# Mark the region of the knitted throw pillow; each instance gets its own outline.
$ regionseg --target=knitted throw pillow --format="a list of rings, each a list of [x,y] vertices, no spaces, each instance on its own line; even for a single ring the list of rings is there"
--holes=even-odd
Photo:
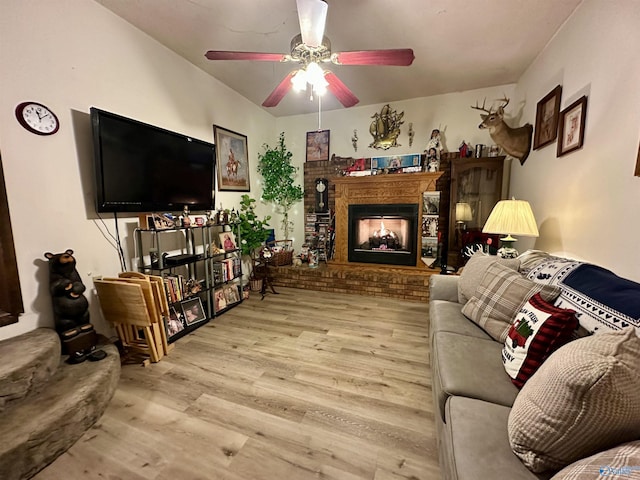
[[[620,332],[598,334],[572,341],[554,352],[524,386],[517,397],[509,415],[508,426],[509,441],[514,452],[532,472],[539,472],[558,469],[595,453],[638,438],[640,426],[640,339],[632,327]]]

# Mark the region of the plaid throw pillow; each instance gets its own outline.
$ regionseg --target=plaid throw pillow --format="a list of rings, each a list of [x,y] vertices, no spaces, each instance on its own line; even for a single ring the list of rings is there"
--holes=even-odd
[[[510,269],[498,263],[490,265],[477,288],[475,294],[464,306],[462,310],[463,314],[482,328],[494,339],[500,342],[505,342],[511,324],[516,314],[528,299],[537,293],[546,301],[552,303],[560,293],[560,288],[553,286],[539,284],[525,278],[516,271]]]
[[[530,298],[517,314],[514,322],[509,329],[505,345],[502,351],[502,360],[507,373],[518,388],[522,388],[525,383],[537,370],[552,352],[567,342],[578,325],[578,321],[573,310],[558,308],[543,300],[539,293]]]

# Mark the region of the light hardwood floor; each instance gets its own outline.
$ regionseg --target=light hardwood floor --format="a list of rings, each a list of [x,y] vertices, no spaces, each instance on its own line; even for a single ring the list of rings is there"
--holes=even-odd
[[[424,480],[439,479],[429,364],[427,305],[423,303],[281,288],[279,295],[267,294],[262,301],[259,294],[177,342],[174,350],[160,362],[144,368],[138,364],[123,365],[119,386],[104,416],[72,448],[34,478],[38,480],[82,479],[163,480],[302,480],[311,479],[350,480]]]

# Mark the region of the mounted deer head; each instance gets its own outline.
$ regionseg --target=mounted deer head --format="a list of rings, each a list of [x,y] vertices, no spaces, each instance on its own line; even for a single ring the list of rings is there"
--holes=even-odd
[[[504,102],[495,112],[491,109],[487,110],[485,106],[486,99],[484,99],[482,107],[478,107],[478,102],[470,108],[486,112],[486,115],[481,114],[482,123],[479,126],[480,129],[488,129],[492,140],[508,154],[519,159],[521,166],[525,162],[530,152],[533,127],[528,123],[521,127],[517,128],[511,128],[503,121],[504,109],[509,104],[509,99],[505,97],[499,101]]]

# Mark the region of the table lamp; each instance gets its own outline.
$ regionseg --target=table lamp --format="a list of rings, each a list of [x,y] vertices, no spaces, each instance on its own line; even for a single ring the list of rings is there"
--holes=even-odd
[[[455,214],[456,222],[460,227],[463,231],[466,227],[465,222],[472,220],[472,213],[470,205],[468,203],[460,202],[456,203]]]
[[[486,222],[482,231],[485,233],[502,234],[507,236],[500,238],[502,247],[498,250],[497,255],[503,258],[514,258],[518,256],[518,252],[512,245],[518,240],[511,235],[539,237],[539,233],[533,213],[528,202],[523,200],[517,200],[513,198],[510,200],[501,200],[495,205]]]

